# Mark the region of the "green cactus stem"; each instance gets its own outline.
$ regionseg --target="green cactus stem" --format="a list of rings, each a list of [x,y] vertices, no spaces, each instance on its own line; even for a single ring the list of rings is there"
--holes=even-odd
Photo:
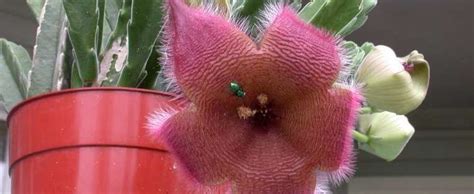
[[[162,0],[150,0],[146,1],[136,0],[132,0],[132,9],[130,21],[128,25],[128,54],[127,63],[122,71],[119,78],[118,85],[126,87],[137,87],[143,79],[146,74],[145,68],[148,60],[154,48],[155,43],[159,35],[161,28],[161,21],[163,14],[161,11],[157,11],[156,8],[162,7]]]
[[[90,86],[96,81],[98,72],[98,59],[97,55],[98,47],[97,42],[99,34],[98,24],[100,17],[98,0],[64,0],[64,7],[69,23],[69,35],[73,46],[80,77],[86,86]]]

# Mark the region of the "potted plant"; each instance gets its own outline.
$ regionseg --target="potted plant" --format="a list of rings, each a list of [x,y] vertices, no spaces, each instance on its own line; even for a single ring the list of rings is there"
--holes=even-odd
[[[2,71],[0,93],[9,116],[10,171],[14,193],[42,192],[55,193],[67,192],[90,193],[107,192],[157,193],[203,191],[229,191],[227,183],[232,184],[237,191],[264,191],[264,187],[247,183],[236,174],[250,175],[233,168],[223,168],[229,164],[213,157],[232,153],[217,151],[229,148],[226,143],[239,134],[227,139],[219,134],[209,133],[179,133],[189,125],[207,123],[214,119],[225,121],[217,109],[209,108],[212,97],[206,97],[208,90],[219,84],[217,96],[222,95],[223,103],[234,104],[235,99],[244,104],[237,107],[236,117],[267,131],[267,118],[280,118],[278,112],[273,115],[273,94],[285,99],[282,90],[294,95],[289,88],[306,89],[306,83],[284,73],[277,77],[271,77],[284,71],[260,74],[252,69],[243,76],[231,69],[232,77],[227,77],[216,61],[207,61],[200,56],[210,52],[213,57],[226,56],[227,48],[215,41],[227,38],[236,32],[228,29],[229,23],[222,22],[232,18],[248,20],[247,39],[236,43],[235,47],[255,36],[254,43],[266,38],[290,45],[289,56],[295,55],[297,59],[281,57],[273,63],[289,64],[307,60],[320,64],[318,53],[313,56],[304,45],[301,52],[294,52],[292,44],[298,44],[302,41],[328,45],[317,52],[326,52],[328,48],[334,48],[338,68],[307,73],[316,86],[328,84],[314,77],[335,75],[336,81],[327,80],[337,97],[333,93],[317,92],[310,98],[328,106],[314,108],[329,111],[336,105],[344,110],[347,103],[347,118],[329,125],[344,128],[343,132],[318,134],[322,137],[332,134],[336,151],[323,146],[322,142],[312,142],[322,150],[328,149],[324,159],[314,159],[303,174],[311,174],[318,162],[318,173],[307,176],[317,178],[318,189],[323,189],[327,179],[337,184],[352,176],[352,137],[358,141],[360,148],[390,161],[396,158],[415,131],[403,115],[416,108],[425,97],[429,78],[429,66],[420,53],[414,52],[404,58],[398,58],[390,48],[366,43],[361,46],[349,41],[340,40],[363,25],[369,12],[376,4],[376,0],[336,1],[314,0],[302,7],[301,1],[296,0],[286,4],[275,4],[266,9],[267,1],[235,0],[214,1],[204,10],[202,0],[189,0],[185,4],[178,0],[161,1],[115,0],[33,0],[28,1],[39,22],[36,44],[32,61],[22,47],[6,40],[0,40],[0,67],[8,71]],[[309,35],[281,41],[258,16],[265,10],[263,17],[270,23],[280,21],[295,25],[294,34],[305,32]],[[287,88],[262,85],[268,93],[254,94],[252,83],[262,81],[279,83],[282,78],[288,78]],[[290,185],[287,179],[266,191],[282,191],[286,188],[307,190],[306,186],[314,186],[315,181],[309,181],[305,187]],[[210,161],[218,169],[222,168],[235,174],[214,174],[215,169],[206,169],[210,164],[202,161]],[[195,112],[206,116],[202,122],[195,116],[182,116]],[[321,95],[329,99],[341,100],[338,104],[319,99]],[[255,183],[263,183],[271,177],[259,176]],[[289,134],[288,139],[295,138],[294,146],[305,142]],[[222,148],[205,149],[207,145],[218,143]],[[192,134],[196,135],[196,140],[182,141]],[[255,97],[256,101],[247,107],[246,102]],[[223,122],[229,129],[238,125]],[[333,65],[331,57],[324,56],[326,61]],[[281,31],[290,31],[290,27],[283,27]],[[313,103],[301,106],[303,108],[311,107]],[[351,96],[351,103],[343,99]],[[324,122],[315,123],[324,128]],[[255,164],[251,161],[240,165]],[[355,124],[360,130],[352,130]],[[259,25],[264,25],[263,34]],[[231,38],[238,41],[241,36]],[[329,116],[325,122],[332,122]],[[203,109],[212,111],[199,112]]]
[[[149,137],[145,126],[147,115],[163,107],[175,106],[170,100],[172,95],[154,90],[158,77],[160,66],[158,61],[159,53],[156,49],[162,23],[161,0],[145,1],[111,1],[95,0],[87,1],[63,0],[29,1],[32,10],[37,14],[39,26],[32,60],[24,48],[6,40],[1,40],[2,65],[7,71],[2,71],[2,92],[3,100],[9,113],[9,120],[10,174],[12,178],[12,193],[46,192],[52,193],[76,192],[80,193],[117,192],[147,192],[171,191],[178,182],[173,172],[173,162],[160,143]],[[20,101],[24,102],[13,108]]]

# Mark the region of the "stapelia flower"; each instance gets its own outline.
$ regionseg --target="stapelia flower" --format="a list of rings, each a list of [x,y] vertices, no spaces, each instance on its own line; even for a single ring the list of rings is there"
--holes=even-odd
[[[179,0],[171,0],[167,2],[168,19],[165,30],[167,42],[165,62],[168,78],[176,81],[176,87],[190,103],[187,108],[177,111],[162,112],[153,123],[154,132],[163,139],[178,162],[178,166],[190,179],[207,186],[231,183],[233,192],[246,193],[312,193],[317,183],[322,183],[322,179],[315,178],[328,173],[334,179],[344,178],[351,170],[352,142],[351,131],[360,102],[360,97],[354,89],[333,86],[342,67],[339,42],[329,34],[304,23],[289,7],[275,6],[266,15],[268,21],[264,31],[258,41],[253,40],[235,25],[217,14],[213,14],[202,9],[189,7]],[[230,84],[235,91],[229,89]]]

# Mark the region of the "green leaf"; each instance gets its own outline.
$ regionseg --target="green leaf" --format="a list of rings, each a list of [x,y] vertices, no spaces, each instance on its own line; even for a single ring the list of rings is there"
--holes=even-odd
[[[243,0],[242,2],[238,1],[232,6],[233,12],[237,13],[237,17],[242,18],[246,18],[250,25],[254,25],[257,23],[259,14],[263,9],[265,4],[273,0]]]
[[[352,20],[344,27],[336,33],[338,35],[344,37],[348,35],[354,31],[358,29],[367,21],[368,17],[365,15],[361,16],[357,16]]]
[[[314,21],[317,15],[320,11],[323,6],[329,1],[327,0],[313,0],[305,5],[302,10],[298,13],[299,17],[304,21],[308,23],[315,23],[312,21]]]
[[[1,128],[2,122],[5,123],[7,118],[8,113],[4,100],[3,96],[0,93],[0,130],[4,130],[4,128]]]
[[[336,33],[340,30],[355,17],[358,15],[362,8],[361,7],[362,0],[329,0],[321,9],[317,14],[315,18],[311,22],[315,26],[322,27],[332,32]]]
[[[1,94],[0,95],[0,136],[5,136],[7,131],[7,126],[6,122],[8,113],[6,106],[4,102],[4,100]]]
[[[302,6],[302,4],[301,0],[295,0],[290,4],[290,8],[291,6],[296,12],[300,10]]]
[[[123,0],[105,0],[105,23],[103,26],[102,40],[101,47],[100,60],[102,60],[102,58],[108,45],[110,39],[112,35],[112,33],[115,29],[118,21],[118,19],[123,2]]]
[[[355,43],[351,41],[345,41],[343,44],[344,47],[346,51],[346,55],[351,59],[351,62],[350,67],[352,71],[355,71],[355,67],[357,67],[361,64],[365,54],[364,50],[363,50]]]
[[[125,36],[116,40],[112,45],[105,53],[100,65],[101,70],[98,76],[97,82],[98,86],[102,85],[103,86],[117,86],[119,76],[123,68],[127,62],[128,49],[127,44],[127,40]]]
[[[99,55],[99,61],[101,61],[103,57],[103,55],[105,51],[105,49],[107,49],[108,40],[109,40],[112,34],[112,30],[108,24],[104,24],[103,27],[102,37],[101,42],[101,53]],[[100,65],[99,67],[99,74],[100,72]]]
[[[100,55],[103,41],[104,29],[105,28],[104,26],[105,24],[108,28],[108,24],[105,23],[105,0],[98,0],[98,9],[99,13],[98,26],[97,35],[96,40],[97,40],[96,44],[97,52],[96,54],[99,56]]]
[[[118,13],[117,21],[113,22],[116,24],[113,32],[112,32],[108,41],[106,49],[104,51],[102,59],[100,63],[100,70],[97,81],[96,86],[116,86],[121,72],[127,61],[128,49],[127,31],[127,27],[129,20],[131,16],[131,12],[132,0],[125,0],[122,5],[121,9]]]
[[[80,77],[79,72],[76,61],[75,60],[72,64],[71,73],[71,82],[70,87],[73,88],[79,88],[84,86],[84,85]]]
[[[61,1],[57,0],[46,0],[45,5],[45,11],[41,19],[36,38],[36,43],[34,51],[32,68],[30,78],[30,86],[28,90],[28,95],[29,97],[52,91],[58,88],[58,81],[54,79],[60,77],[62,64],[62,59],[61,55],[63,54],[67,35],[66,31],[66,19]]]
[[[366,55],[375,47],[373,43],[369,42],[365,42],[360,48],[365,52],[365,56]]]
[[[61,72],[62,72],[59,82],[62,82],[59,89],[69,88],[71,87],[71,83],[72,71],[74,60],[74,55],[71,43],[69,37],[66,37],[65,47],[63,53],[64,58],[63,63],[65,64],[63,64]]]
[[[26,0],[27,3],[31,10],[35,16],[38,22],[40,20],[41,12],[46,0]]]
[[[122,8],[123,0],[106,0],[105,3],[105,14],[107,22],[111,30],[114,30],[117,24],[121,8]]]
[[[367,21],[368,17],[368,13],[376,6],[377,2],[377,0],[363,0],[362,5],[362,10],[360,11],[356,17],[355,17],[338,32],[339,36],[346,36],[358,29]]]
[[[110,15],[108,15],[108,19],[110,24],[114,23],[114,25],[110,27],[113,31],[109,40],[108,39],[107,49],[111,48],[113,43],[116,42],[117,39],[126,37],[127,35],[127,27],[129,20],[131,16],[131,12],[132,0],[123,0],[125,1],[121,4],[122,6],[118,12],[117,11],[117,16],[113,16],[113,15],[112,11],[108,11],[106,12]],[[106,4],[113,7],[110,9],[114,9],[116,8],[109,4]],[[114,19],[117,21],[112,21],[110,20]],[[107,11],[109,9],[109,7],[107,7]]]
[[[13,106],[25,99],[27,95],[28,79],[28,72],[31,67],[31,60],[29,55],[27,51],[22,47],[4,39],[0,39],[0,95],[2,95],[3,101],[8,112]]]
[[[119,78],[118,86],[133,87],[137,87],[140,81],[141,76],[145,70],[145,66],[149,58],[162,27],[162,21],[161,21],[163,14],[161,11],[156,11],[156,8],[162,6],[162,0],[148,0],[150,1],[132,0],[132,15],[130,19],[130,23],[128,25],[128,62],[124,68]]]
[[[161,67],[159,61],[160,53],[156,50],[154,50],[150,56],[148,60],[146,65],[146,69],[147,75],[140,85],[140,88],[151,89],[155,88],[155,86]]]
[[[98,47],[97,42],[99,35],[98,23],[100,19],[99,7],[98,0],[64,0],[64,7],[69,23],[69,34],[74,50],[79,74],[85,86],[90,86],[96,81],[98,72],[98,59],[97,55]]]
[[[231,11],[232,15],[235,15],[235,13],[239,13],[243,8],[244,2],[244,0],[233,0],[231,3]]]
[[[358,68],[360,66],[367,55],[374,46],[372,43],[368,42],[365,43],[361,46],[360,47],[355,43],[351,41],[344,41],[343,46],[345,50],[346,56],[350,59],[351,63],[349,66],[350,71],[350,75],[354,75]]]
[[[263,8],[266,1],[264,0],[246,0],[243,2],[243,6],[241,11],[239,12],[243,15],[241,16],[249,16],[256,15],[260,9],[261,10]]]

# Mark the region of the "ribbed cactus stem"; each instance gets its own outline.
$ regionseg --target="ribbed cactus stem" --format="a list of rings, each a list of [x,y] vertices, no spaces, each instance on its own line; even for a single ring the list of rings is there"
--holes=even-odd
[[[100,12],[99,14],[98,0],[64,0],[64,6],[69,22],[69,34],[75,53],[77,65],[81,79],[86,86],[91,86],[96,81],[98,72],[98,56],[97,58],[98,44],[97,42],[98,36],[103,35],[98,33],[99,28],[98,27]]]
[[[156,10],[156,8],[162,6],[162,0],[150,0],[146,1],[136,0],[132,0],[132,8],[131,17],[128,26],[128,54],[127,63],[119,77],[118,85],[126,87],[137,87],[148,73],[145,70],[147,62],[153,50],[161,28],[161,21],[163,14],[162,12]]]

